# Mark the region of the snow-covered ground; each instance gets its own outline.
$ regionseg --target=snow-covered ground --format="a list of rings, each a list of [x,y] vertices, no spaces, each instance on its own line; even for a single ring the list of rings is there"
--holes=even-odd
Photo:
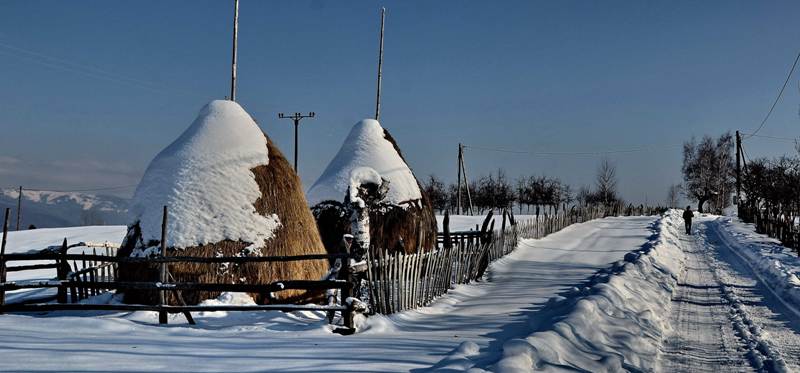
[[[752,227],[741,223],[734,217],[702,216],[696,220],[692,236],[681,234],[678,244],[686,255],[686,264],[678,278],[678,286],[673,296],[670,321],[672,329],[663,342],[662,357],[658,369],[662,371],[764,371],[773,372],[800,371],[800,314],[796,311],[797,303],[789,296],[786,282],[768,277],[777,273],[773,267],[784,269],[783,274],[796,263],[796,258],[773,240],[754,233]],[[795,276],[799,267],[794,266]]]
[[[515,251],[493,263],[482,282],[458,286],[430,306],[385,317],[358,318],[359,332],[351,337],[333,334],[322,313],[312,312],[212,312],[196,313],[197,326],[188,326],[181,315],[172,316],[170,326],[158,326],[156,313],[100,312],[92,314],[63,312],[35,315],[0,315],[0,371],[36,370],[41,371],[323,371],[557,371],[561,370],[606,371],[800,371],[800,320],[794,279],[798,274],[797,256],[732,217],[698,216],[692,236],[684,234],[680,214],[674,210],[663,217],[622,217],[601,219],[574,225],[540,240],[523,240]],[[42,238],[28,232],[13,233],[9,241],[15,253],[59,243],[65,234],[72,240],[100,241],[124,234],[124,227],[93,227],[81,230],[41,230]],[[214,303],[247,303],[249,298],[227,293]],[[464,217],[464,226],[483,217]]]
[[[262,371],[267,370],[313,372],[320,371],[405,371],[450,366],[458,355],[465,367],[489,368],[499,358],[505,341],[528,335],[531,321],[549,316],[547,300],[581,286],[594,274],[611,266],[631,251],[639,250],[652,239],[655,217],[601,219],[572,226],[540,240],[524,240],[516,251],[492,264],[485,282],[459,286],[431,306],[387,317],[376,316],[362,321],[359,333],[350,337],[333,334],[320,313],[308,312],[291,314],[250,312],[196,314],[197,326],[188,326],[181,315],[175,315],[167,327],[157,326],[154,313],[99,312],[92,315],[84,313],[56,312],[45,315],[0,315],[0,371],[33,369],[44,371],[80,370],[163,371]]]
[[[65,238],[71,244],[82,242],[88,242],[100,244],[107,242],[115,245],[119,245],[126,232],[126,226],[84,226],[86,227],[50,228],[9,232],[7,242],[6,253],[23,253],[41,250],[49,246],[60,246]],[[56,269],[40,269],[31,271],[15,272],[9,272],[6,278],[10,281],[35,280],[43,280],[56,278]],[[56,293],[54,289],[26,289],[6,293],[7,301],[11,302],[18,301],[20,297],[43,296]],[[24,262],[9,262],[9,266],[43,264],[52,263],[52,261],[26,261]],[[85,251],[91,253],[92,249],[77,247],[70,250],[69,254],[77,254]]]

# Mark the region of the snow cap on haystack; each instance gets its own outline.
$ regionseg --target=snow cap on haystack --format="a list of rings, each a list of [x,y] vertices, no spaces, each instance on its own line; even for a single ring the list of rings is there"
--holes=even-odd
[[[338,252],[343,233],[350,233],[349,208],[344,203],[348,188],[352,186],[350,193],[355,192],[356,185],[389,183],[385,197],[379,203],[379,207],[370,209],[370,245],[374,248],[410,253],[434,248],[436,241],[436,224],[434,212],[429,200],[402,155],[394,139],[375,119],[364,119],[357,123],[349,133],[339,151],[316,182],[312,186],[307,193],[324,245],[329,252]],[[349,199],[358,203],[359,198],[352,194]]]
[[[327,200],[343,201],[349,185],[352,171],[360,167],[369,167],[373,169],[383,178],[389,181],[389,188],[385,202],[398,205],[419,200],[423,197],[418,183],[411,170],[402,157],[394,141],[383,128],[378,121],[371,119],[365,119],[360,121],[353,127],[339,151],[319,178],[308,191],[307,196],[310,204],[314,205]]]
[[[251,168],[268,165],[269,157],[266,137],[247,112],[234,101],[216,100],[206,105],[192,124],[182,135],[156,156],[147,169],[135,193],[130,210],[134,221],[139,221],[144,243],[160,240],[163,205],[169,206],[168,232],[167,241],[169,247],[182,248],[228,240],[249,242],[256,249],[263,247],[265,241],[273,237],[273,231],[282,224],[276,214],[265,216],[256,211],[254,203],[262,195]]]
[[[132,222],[117,256],[146,256],[159,255],[163,206],[168,206],[167,255],[203,257],[232,256],[272,256],[324,254],[325,250],[313,217],[308,208],[299,177],[274,143],[265,135],[247,112],[235,102],[218,100],[206,105],[192,124],[180,137],[158,154],[148,167],[136,191],[131,206]],[[329,268],[324,259],[303,261],[232,264],[175,263],[168,267],[177,282],[265,284],[285,280],[319,280]],[[124,281],[158,280],[158,267],[150,263],[128,263],[119,267],[119,278]],[[152,303],[157,299],[156,291],[125,291],[125,302]],[[278,300],[308,301],[314,294],[299,290],[287,290],[273,294]],[[218,296],[218,292],[185,292],[181,295],[190,304]],[[268,294],[253,294],[257,302],[269,302]],[[176,303],[170,294],[170,303]]]

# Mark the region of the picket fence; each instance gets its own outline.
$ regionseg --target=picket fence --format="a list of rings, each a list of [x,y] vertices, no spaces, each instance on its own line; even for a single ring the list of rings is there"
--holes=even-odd
[[[392,253],[387,250],[374,250],[367,258],[367,277],[371,307],[374,312],[382,314],[390,314],[427,305],[458,284],[466,284],[480,279],[491,262],[508,254],[516,248],[520,239],[540,238],[560,230],[570,225],[608,216],[629,216],[658,214],[666,210],[658,207],[632,206],[615,206],[611,208],[598,207],[584,208],[575,208],[550,215],[542,215],[506,226],[490,234],[491,238],[483,241],[474,239],[470,240],[456,239],[450,248],[442,246],[432,250],[409,254],[397,252]]]

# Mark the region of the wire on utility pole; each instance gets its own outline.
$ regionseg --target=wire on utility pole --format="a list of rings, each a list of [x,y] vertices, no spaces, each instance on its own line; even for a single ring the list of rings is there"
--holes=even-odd
[[[786,78],[777,96],[773,102],[769,110],[757,129],[750,134],[747,138],[754,136],[763,128],[777,104],[780,100],[785,89],[797,65],[800,60],[800,53],[799,51]]]
[[[295,113],[292,115],[286,115],[283,113],[279,113],[278,116],[279,119],[292,119],[294,124],[294,169],[297,174],[298,170],[298,128],[301,120],[305,118],[315,118],[315,112],[309,112],[306,116],[299,113]]]

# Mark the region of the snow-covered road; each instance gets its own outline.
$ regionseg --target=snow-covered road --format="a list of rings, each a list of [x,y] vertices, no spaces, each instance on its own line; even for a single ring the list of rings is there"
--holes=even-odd
[[[745,371],[800,371],[800,318],[793,306],[780,299],[740,255],[740,245],[722,223],[725,218],[709,217],[697,219],[692,236],[684,235],[680,236],[680,245],[686,256],[685,268],[679,276],[677,289],[673,293],[671,318],[672,332],[663,341],[660,372]]]
[[[655,233],[653,223],[657,217],[603,218],[574,225],[543,239],[523,241],[516,251],[492,264],[489,274],[489,281],[458,287],[429,307],[396,315],[390,318],[372,317],[357,335],[347,336],[332,335],[321,314],[307,313],[292,315],[276,313],[249,313],[196,315],[198,325],[193,327],[182,324],[182,316],[176,315],[169,327],[158,327],[154,313],[101,313],[95,316],[62,312],[45,315],[0,315],[0,371],[36,370],[41,371],[263,371],[267,370],[304,372],[333,371],[403,371],[426,370],[434,366],[452,366],[454,356],[464,356],[464,367],[490,368],[507,340],[528,334],[538,319],[549,317],[544,306],[549,298],[579,286],[591,276],[619,261],[628,253],[646,244]],[[460,354],[449,353],[461,345]]]

